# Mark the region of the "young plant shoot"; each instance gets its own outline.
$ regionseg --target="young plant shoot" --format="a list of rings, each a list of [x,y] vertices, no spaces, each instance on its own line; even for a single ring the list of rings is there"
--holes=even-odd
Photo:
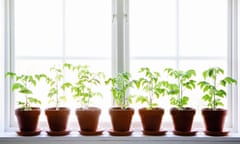
[[[189,96],[184,95],[184,90],[187,89],[191,90],[195,88],[196,82],[196,81],[191,78],[197,75],[196,74],[195,70],[189,69],[191,70],[183,71],[179,70],[175,70],[171,68],[166,68],[165,70],[168,74],[168,75],[176,80],[176,83],[169,83],[168,88],[169,89],[168,94],[172,96],[170,100],[170,104],[175,106],[179,109],[184,109],[184,107],[188,104],[189,98]]]
[[[7,72],[5,76],[8,77],[8,76],[14,81],[11,88],[12,92],[17,91],[17,93],[24,96],[25,98],[25,100],[23,101],[18,101],[18,105],[22,107],[25,110],[31,110],[31,105],[34,104],[41,104],[41,102],[40,100],[36,98],[31,96],[33,93],[34,92],[30,89],[36,86],[37,82],[37,79],[38,81],[40,77],[37,75],[31,76],[33,75],[27,75],[21,74],[23,75],[17,75],[16,73],[12,72]]]
[[[226,88],[227,85],[236,84],[237,82],[236,80],[231,77],[227,77],[220,79],[222,78],[218,77],[224,74],[224,70],[218,67],[213,67],[204,71],[203,74],[204,81],[200,81],[198,84],[202,90],[203,90],[204,94],[202,98],[206,103],[207,101],[208,108],[215,110],[220,106],[224,106],[222,99],[227,95],[226,91],[227,90],[222,88]]]
[[[110,78],[106,81],[105,82],[106,84],[110,84],[112,85],[111,90],[114,100],[117,106],[121,107],[121,109],[126,109],[129,105],[129,103],[132,103],[132,96],[127,95],[129,88],[131,88],[133,82],[130,80],[131,76],[129,72],[123,72],[115,75],[114,77]]]
[[[147,104],[147,108],[151,110],[152,109],[157,106],[158,106],[158,103],[153,101],[155,100],[153,99],[157,98],[157,100],[160,96],[164,96],[166,92],[166,88],[164,87],[168,84],[167,83],[166,81],[159,81],[160,75],[160,73],[158,72],[151,72],[149,68],[145,67],[147,68],[141,68],[139,72],[144,74],[144,76],[139,78],[138,80],[134,81],[137,88],[140,89],[141,89],[147,93],[146,95],[141,95],[137,97],[136,101],[142,103],[142,104],[145,103]]]
[[[101,96],[103,95],[99,92],[94,90],[93,86],[97,86],[101,84],[101,80],[104,79],[105,75],[101,72],[91,72],[88,66],[84,65],[77,65],[75,66],[71,64],[67,64],[67,63],[63,65],[74,73],[75,71],[77,75],[76,78],[77,81],[72,83],[66,83],[68,84],[67,87],[70,87],[71,91],[73,94],[73,98],[77,100],[77,102],[81,103],[81,107],[88,109],[86,108],[88,108],[93,97],[97,96]]]

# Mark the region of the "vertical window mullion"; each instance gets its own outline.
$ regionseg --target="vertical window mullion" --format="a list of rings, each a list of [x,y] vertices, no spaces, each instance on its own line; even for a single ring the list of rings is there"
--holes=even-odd
[[[127,34],[126,29],[128,29],[128,24],[126,23],[128,15],[126,12],[127,9],[125,5],[128,2],[124,0],[113,0],[113,47],[112,52],[113,50],[112,57],[112,70],[113,74],[116,73],[121,72],[128,71],[127,62],[128,64],[128,48],[127,50],[128,40],[125,39],[128,38]]]
[[[6,23],[5,29],[6,27],[5,40],[5,57],[6,55],[5,62],[5,72],[10,71],[14,71],[15,69],[15,34],[14,36],[15,28],[15,5],[14,0],[8,0],[10,1],[5,1],[6,12],[5,25]],[[12,91],[11,90],[11,86],[12,80],[8,79],[6,79],[5,84],[6,85],[5,94],[6,96],[4,100],[5,102],[5,108],[6,108],[4,112],[5,112],[5,130],[9,130],[10,127],[14,127],[16,124],[14,121],[14,112],[15,96],[14,96]]]
[[[124,7],[124,17],[125,27],[124,32],[125,32],[124,34],[125,38],[124,37],[125,41],[124,47],[125,45],[124,53],[125,57],[124,58],[125,67],[125,71],[129,71],[130,65],[129,67],[130,63],[129,65],[130,61],[129,46],[129,0],[125,0]]]
[[[176,7],[175,5],[176,9],[176,20],[175,18],[176,24],[175,23],[176,31],[176,37],[175,35],[176,40],[175,40],[176,42],[176,46],[175,44],[176,48],[176,68],[179,68],[180,52],[180,48],[179,50],[180,46],[180,42],[179,38],[180,34],[180,9],[179,4],[180,6],[180,1],[178,0],[176,0]]]
[[[66,62],[66,0],[62,0],[62,61],[63,63]]]

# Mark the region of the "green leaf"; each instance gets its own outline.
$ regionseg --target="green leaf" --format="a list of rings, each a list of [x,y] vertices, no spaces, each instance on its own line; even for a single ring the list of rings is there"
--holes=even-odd
[[[5,75],[5,77],[9,77],[8,76],[13,79],[14,78],[16,77],[16,73],[12,72],[7,72]]]
[[[19,92],[23,94],[32,94],[32,91],[26,88],[24,88],[19,91]]]
[[[59,99],[64,102],[68,101],[67,100],[66,96],[60,96]]]
[[[220,83],[222,86],[226,86],[226,84],[236,84],[237,82],[238,81],[230,77],[227,77],[225,78],[224,79],[220,81]]]
[[[178,105],[178,100],[176,98],[172,97],[170,100],[170,104],[173,105]]]
[[[151,104],[150,105],[150,109],[151,109],[158,106],[158,104],[157,103],[153,103]]]
[[[17,102],[19,106],[23,107],[25,104],[25,102],[19,101]]]
[[[28,97],[28,99],[30,103],[41,104],[41,101],[36,98],[32,97]]]
[[[185,95],[182,99],[181,104],[182,102],[181,107],[182,107],[188,104],[189,98],[186,96]]]
[[[224,98],[226,96],[226,92],[223,90],[220,90],[216,91],[216,96],[218,96]]]
[[[148,100],[146,97],[142,96],[138,96],[136,100],[137,104],[138,102],[141,103],[142,103],[142,104],[147,102]]]
[[[206,94],[201,98],[205,101],[211,101],[212,97],[210,95]]]
[[[24,85],[23,85],[20,83],[14,83],[12,86],[12,91],[14,91],[18,89],[24,89]]]
[[[222,101],[218,99],[217,101],[216,99],[216,106],[223,106],[225,105],[221,102]]]
[[[69,82],[64,83],[61,87],[64,91],[67,87],[68,88],[73,87],[73,85]]]

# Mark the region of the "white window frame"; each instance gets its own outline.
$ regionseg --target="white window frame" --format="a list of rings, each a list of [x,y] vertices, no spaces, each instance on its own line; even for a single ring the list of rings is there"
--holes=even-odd
[[[4,129],[4,125],[5,119],[3,119],[4,115],[4,111],[5,107],[4,104],[3,97],[5,94],[5,85],[4,87],[5,81],[3,75],[4,75],[5,63],[5,53],[4,49],[5,41],[4,43],[5,37],[5,29],[4,31],[5,25],[5,12],[4,1],[2,0],[0,0],[0,70],[1,68],[0,75],[1,75],[0,80],[0,90],[1,88],[0,95],[1,95],[0,98],[0,118],[1,116],[0,123],[0,131],[1,133]]]
[[[113,41],[112,45],[113,49],[112,58],[113,56],[112,63],[113,73],[115,73],[129,70],[129,65],[124,65],[129,63],[129,4],[129,0],[112,0],[113,5],[112,18],[113,16],[112,33],[112,37]],[[14,65],[13,61],[14,51],[10,48],[14,47],[14,38],[13,34],[14,30],[13,16],[14,10],[14,5],[13,0],[1,0],[1,16],[1,23],[0,28],[2,33],[1,34],[4,38],[0,39],[1,40],[0,47],[1,69],[0,74],[3,75],[8,71],[13,71]],[[238,64],[240,61],[238,47],[238,0],[228,0],[228,19],[228,49],[230,49],[228,55],[228,74],[240,81],[239,75]],[[14,107],[13,102],[10,98],[11,93],[10,86],[10,82],[1,77],[1,83],[0,88],[4,91],[1,91],[0,102],[1,105],[0,110],[1,113],[0,116],[5,118],[0,120],[0,131],[3,132],[7,131],[11,131],[11,118],[14,114]],[[234,86],[229,89],[229,93],[232,97],[229,96],[229,111],[228,116],[230,123],[230,128],[232,128],[232,132],[236,132],[236,133],[240,131],[240,126],[239,122],[240,118],[240,110],[238,94],[238,86]]]
[[[13,18],[14,8],[14,4],[12,0],[6,0],[4,1],[5,11],[4,10],[5,18],[4,16],[5,24],[5,38],[4,40],[5,44],[4,55],[5,53],[4,62],[4,73],[8,72],[9,71],[13,71],[14,69],[14,51],[10,48],[14,47],[14,43],[13,42],[14,38],[13,33],[14,29]],[[14,106],[13,101],[10,96],[12,95],[11,89],[10,86],[10,80],[6,79],[5,80],[4,87],[5,85],[4,91],[5,89],[4,95],[5,97],[1,99],[5,102],[5,103],[3,111],[5,119],[4,120],[4,131],[10,131],[11,127],[11,120],[13,119],[10,117],[14,115]]]
[[[112,36],[113,40],[112,45],[112,58],[113,56],[112,63],[112,70],[113,74],[115,73],[129,71],[129,32],[128,27],[129,29],[128,17],[129,1],[127,0],[112,0],[113,5],[112,17]]]
[[[228,0],[228,74],[234,78],[238,80],[238,84],[240,81],[238,74],[239,76],[239,69],[238,65],[240,61],[240,57],[239,59],[240,54],[238,50],[238,0]],[[240,132],[240,124],[239,120],[240,120],[239,100],[240,100],[238,97],[239,92],[238,91],[239,87],[237,86],[232,86],[228,91],[230,96],[228,100],[228,104],[229,106],[228,108],[230,111],[228,118],[230,122],[232,130],[232,132]]]

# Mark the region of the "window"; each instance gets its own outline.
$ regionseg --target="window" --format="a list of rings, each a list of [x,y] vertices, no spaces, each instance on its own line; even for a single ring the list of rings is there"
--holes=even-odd
[[[13,70],[19,73],[48,73],[50,67],[59,65],[65,62],[75,64],[89,65],[94,71],[100,71],[105,73],[109,77],[111,73],[111,1],[107,0],[59,0],[22,0],[18,1],[14,1],[14,12],[13,17],[15,25],[13,29],[14,38],[12,39],[14,52],[14,65]],[[54,105],[48,104],[47,95],[43,90],[39,90],[37,94],[42,100],[43,109]],[[112,102],[105,99],[106,103],[96,103],[105,109],[109,108],[107,106]],[[42,113],[42,120],[45,121],[45,115]],[[14,119],[11,119],[11,124],[15,125]],[[72,107],[73,112],[78,105]],[[76,119],[72,111],[73,118],[71,119]],[[71,102],[71,97],[67,99]],[[19,97],[15,97],[17,101]],[[14,118],[14,114],[10,117]]]
[[[9,4],[10,10],[6,15],[9,14],[9,42],[6,49],[8,56],[4,62],[10,67],[5,69],[5,71],[15,71],[18,73],[36,73],[47,72],[51,66],[67,62],[75,64],[85,64],[90,66],[94,70],[104,72],[108,77],[113,73],[126,70],[131,72],[133,76],[137,76],[137,71],[142,67],[148,67],[154,70],[162,72],[164,68],[169,67],[181,69],[196,69],[199,76],[203,70],[211,66],[220,66],[230,75],[237,77],[237,54],[233,55],[232,51],[236,50],[236,45],[232,45],[232,40],[237,36],[232,36],[236,28],[229,26],[232,25],[231,12],[234,7],[229,3],[233,0],[194,0],[125,0],[121,1],[115,0],[18,0],[11,0],[5,3]],[[106,86],[103,90],[104,97],[101,101],[105,103],[95,102],[104,109],[101,116],[101,121],[109,120],[108,109],[112,104],[109,90]],[[201,96],[201,91],[197,92],[189,93],[193,107],[197,108],[196,122],[195,127],[199,128],[202,119],[199,112],[203,105],[199,103]],[[233,114],[234,112],[233,97],[229,96],[226,100],[226,107],[230,110],[227,128],[232,128],[235,126]],[[8,107],[12,107],[8,114],[10,122],[6,126],[11,128],[16,126],[13,110],[16,106],[15,101],[17,97],[9,97],[9,103]],[[161,98],[160,106],[166,108],[164,118],[166,128],[169,128],[169,117],[168,112],[169,106],[168,97]],[[136,121],[140,121],[136,112],[134,116]],[[229,90],[236,96],[237,90]],[[42,90],[37,94],[42,95],[46,95]],[[44,114],[42,114],[42,121],[46,120]],[[43,108],[47,107],[47,103],[44,101]],[[74,111],[77,105],[71,107]],[[134,105],[137,109],[140,105]],[[10,93],[9,89],[5,93]],[[72,117],[76,116],[72,112]]]
[[[130,29],[129,27],[130,35],[130,71],[135,74],[139,69],[141,67],[149,67],[154,70],[163,72],[163,69],[167,67],[185,70],[190,69],[194,69],[197,71],[198,79],[200,79],[202,71],[209,67],[216,66],[223,67],[227,73],[228,57],[227,49],[228,50],[232,49],[228,47],[228,26],[227,28],[228,20],[228,0],[168,0],[164,1],[154,0],[129,0],[130,20]],[[198,92],[194,91],[193,93],[187,93],[190,97],[189,106],[196,108],[198,112],[204,107],[205,103],[200,103],[201,101],[202,92],[198,90]],[[169,102],[168,98],[161,98],[160,105],[165,108],[169,108]],[[197,122],[201,123],[202,118],[200,113],[197,113],[195,117],[195,121],[196,127],[200,127]],[[171,118],[168,112],[168,109],[167,109],[164,117],[166,121]]]

